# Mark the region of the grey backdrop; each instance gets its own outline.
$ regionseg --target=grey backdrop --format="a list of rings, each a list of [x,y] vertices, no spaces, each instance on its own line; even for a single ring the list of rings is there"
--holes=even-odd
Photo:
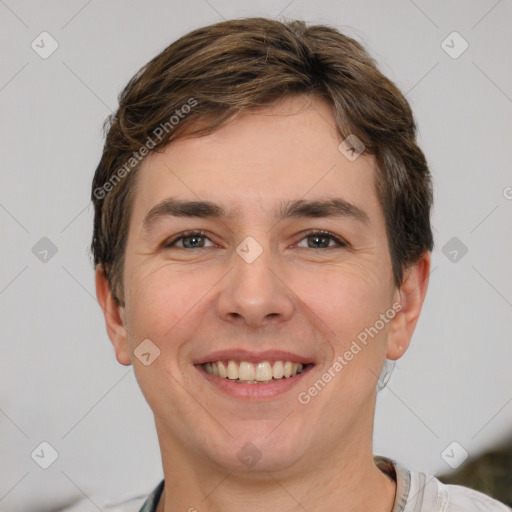
[[[0,220],[1,224],[0,306],[1,316],[0,411],[0,511],[49,510],[87,495],[94,511],[100,495],[115,498],[152,490],[163,474],[152,414],[137,386],[132,369],[117,364],[95,296],[92,264],[88,250],[92,228],[92,209],[89,202],[91,180],[102,150],[101,123],[117,105],[117,95],[138,68],[178,37],[195,28],[228,18],[258,15],[332,24],[364,43],[387,74],[405,92],[418,120],[421,145],[427,156],[435,179],[435,248],[430,286],[423,312],[409,351],[398,363],[387,388],[379,396],[376,422],[375,451],[395,458],[412,469],[434,472],[449,471],[469,453],[470,457],[507,439],[512,427],[512,236],[512,182],[510,144],[512,139],[511,0],[454,1],[283,1],[238,2],[231,0],[148,1],[92,0],[54,1],[0,0],[2,65],[0,69],[1,151]]]

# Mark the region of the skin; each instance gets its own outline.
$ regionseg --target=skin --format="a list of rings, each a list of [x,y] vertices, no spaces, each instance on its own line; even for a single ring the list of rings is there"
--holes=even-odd
[[[100,265],[96,270],[96,291],[118,362],[133,366],[139,385],[154,414],[166,483],[158,511],[173,512],[179,510],[221,511],[318,510],[331,511],[392,510],[397,485],[375,466],[371,452],[377,381],[386,357],[397,360],[406,351],[418,319],[427,288],[431,254],[427,253],[406,271],[400,289],[394,285],[383,213],[374,189],[376,168],[374,158],[364,154],[351,163],[338,149],[339,140],[331,107],[321,99],[298,95],[250,115],[245,114],[208,136],[175,141],[162,152],[149,154],[139,172],[127,243],[124,276],[124,307],[117,308]],[[240,348],[256,351],[280,349],[312,357],[316,364],[294,389],[270,401],[247,401],[222,394],[203,377],[191,362],[213,350]],[[278,201],[297,199],[314,200],[340,196],[366,212],[370,224],[348,217],[277,219],[273,213]],[[225,218],[162,217],[147,234],[142,229],[144,217],[153,206],[166,197],[221,202],[237,213]],[[307,391],[360,334],[398,301],[403,309],[305,406],[297,400],[298,392]],[[197,228],[207,232],[207,238],[199,238],[199,248],[185,248],[186,239],[167,249],[161,246],[174,235]],[[135,348],[148,338],[160,349],[160,355],[147,367],[134,354]],[[248,235],[255,239],[264,252],[249,264],[235,250]],[[251,441],[263,456],[252,468],[243,465],[236,453]],[[333,239],[320,240],[330,245],[319,249],[307,230],[328,230],[350,245],[339,247]]]

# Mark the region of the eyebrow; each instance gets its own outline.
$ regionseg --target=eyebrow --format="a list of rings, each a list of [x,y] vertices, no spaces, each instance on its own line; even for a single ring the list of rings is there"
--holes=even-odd
[[[279,202],[275,214],[278,219],[308,217],[306,218],[339,217],[351,218],[364,224],[369,228],[370,224],[370,219],[367,213],[362,209],[342,198],[328,198],[330,199],[308,201],[300,199]],[[171,216],[176,217],[201,218],[225,218],[234,216],[239,210],[229,210],[226,206],[209,201],[191,201],[172,198],[166,198],[154,206],[145,216],[143,222],[143,232],[148,232],[156,221],[162,218]]]

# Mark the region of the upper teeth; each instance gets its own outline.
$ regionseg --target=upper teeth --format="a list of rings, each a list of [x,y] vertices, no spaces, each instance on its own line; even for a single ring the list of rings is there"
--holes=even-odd
[[[266,361],[255,364],[243,361],[236,361],[230,360],[228,361],[218,361],[202,364],[205,371],[213,375],[232,380],[237,380],[253,382],[268,382],[274,379],[288,378],[299,373],[303,370],[303,365],[299,363],[293,363],[289,361],[276,361],[272,364]]]

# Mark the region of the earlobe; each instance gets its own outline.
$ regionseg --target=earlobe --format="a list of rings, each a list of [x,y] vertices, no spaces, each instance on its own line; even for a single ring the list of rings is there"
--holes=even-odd
[[[102,309],[106,325],[107,333],[114,347],[117,361],[121,364],[127,366],[132,364],[131,359],[131,353],[129,349],[127,333],[124,320],[124,308],[116,304],[106,275],[101,264],[97,264],[95,271],[96,295],[99,303]]]
[[[408,347],[419,317],[428,286],[430,270],[430,251],[423,254],[418,262],[406,269],[402,283],[397,293],[401,307],[390,324],[388,340],[387,359],[395,360],[403,356]]]

